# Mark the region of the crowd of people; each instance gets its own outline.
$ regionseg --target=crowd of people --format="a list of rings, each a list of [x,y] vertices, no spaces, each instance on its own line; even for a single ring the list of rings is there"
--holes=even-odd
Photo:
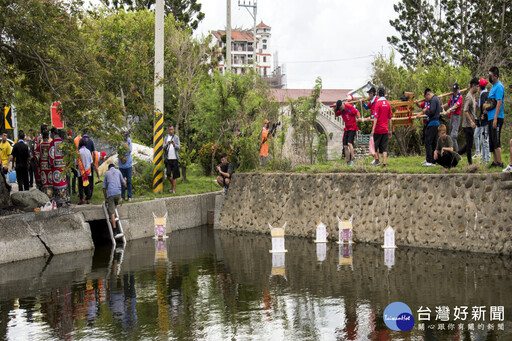
[[[28,136],[22,129],[18,134],[18,139],[12,148],[7,140],[7,132],[3,132],[0,144],[0,165],[2,176],[6,176],[10,169],[15,169],[18,191],[27,191],[34,186],[44,193],[60,207],[65,204],[69,204],[71,195],[79,195],[78,205],[90,204],[94,189],[94,185],[103,182],[98,170],[100,163],[106,161],[107,154],[96,150],[94,142],[85,128],[80,135],[73,136],[73,130],[67,129],[65,137],[62,130],[42,124],[39,136],[35,136],[33,130],[29,130]],[[106,180],[103,184],[105,198],[108,205],[108,194],[119,192],[120,197],[124,200],[132,201],[132,188],[131,184],[132,170],[132,143],[127,131],[124,140],[119,150],[125,152],[119,154],[119,170],[122,175],[123,181],[118,183]],[[65,138],[69,142],[75,157],[70,159],[65,157]],[[96,174],[98,180],[94,183],[94,173]],[[11,186],[5,181],[10,192]],[[118,202],[113,198],[112,202]]]
[[[413,117],[418,118],[423,118],[423,138],[426,154],[426,159],[422,166],[427,167],[432,167],[438,164],[446,168],[455,167],[461,159],[461,155],[466,155],[469,166],[473,159],[480,158],[485,165],[491,161],[490,157],[492,153],[493,160],[488,167],[504,168],[501,153],[501,135],[504,119],[504,105],[505,94],[504,87],[499,79],[500,75],[498,67],[492,67],[489,71],[488,80],[483,78],[474,78],[470,81],[468,94],[463,98],[458,82],[453,85],[450,98],[447,103],[442,104],[441,99],[428,87],[423,94],[425,100],[417,104],[422,110]],[[363,104],[366,109],[370,110],[370,119],[372,123],[371,134],[375,148],[374,160],[371,164],[386,166],[388,138],[392,136],[392,113],[390,105],[385,96],[385,89],[380,87],[378,91],[372,87],[368,92],[368,102]],[[343,142],[346,160],[348,165],[354,165],[354,141],[356,133],[359,129],[356,123],[364,121],[354,105],[338,100],[334,110],[336,116],[341,116],[345,124]],[[460,149],[457,140],[461,123],[465,138],[465,145]],[[445,120],[441,113],[448,115],[449,128],[441,122]],[[512,159],[511,162],[503,171],[512,171]],[[476,153],[472,156],[472,149],[475,141]],[[488,83],[492,84],[490,91],[487,89]],[[510,145],[512,154],[512,139]]]

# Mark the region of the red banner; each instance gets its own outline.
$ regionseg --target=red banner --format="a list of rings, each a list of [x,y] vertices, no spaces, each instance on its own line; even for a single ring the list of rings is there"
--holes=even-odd
[[[59,102],[53,102],[51,106],[51,125],[56,128],[58,129],[62,129],[64,128],[64,124],[61,117],[62,110],[59,107],[61,103]]]

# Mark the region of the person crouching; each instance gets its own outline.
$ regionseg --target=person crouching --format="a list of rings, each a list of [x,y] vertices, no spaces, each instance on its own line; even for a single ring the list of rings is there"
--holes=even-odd
[[[224,193],[227,193],[230,184],[232,173],[233,175],[233,167],[231,163],[227,161],[227,156],[224,152],[221,155],[221,162],[216,168],[218,172],[217,181],[220,186],[224,188]]]
[[[451,168],[456,167],[461,158],[460,155],[454,152],[453,143],[451,137],[447,135],[447,129],[445,125],[441,124],[438,129],[439,136],[436,149],[434,152],[434,159],[436,163],[446,168]]]

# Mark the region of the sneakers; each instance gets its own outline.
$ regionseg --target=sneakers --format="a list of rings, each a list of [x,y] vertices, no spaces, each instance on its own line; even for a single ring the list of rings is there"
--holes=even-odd
[[[77,205],[83,205],[84,204],[84,200],[82,198],[78,203]]]
[[[227,194],[228,190],[228,188],[229,187],[225,186],[223,188],[223,193],[226,194]]]
[[[375,166],[379,166],[381,164],[379,160],[373,160],[371,164]]]
[[[354,164],[354,161],[351,161],[346,164],[349,166],[354,166],[355,162]]]
[[[118,227],[117,226],[114,230],[114,238],[117,239],[123,237],[123,235],[120,231]]]
[[[501,171],[503,172],[512,172],[512,165],[508,164],[506,168]]]
[[[476,159],[481,157],[481,155],[477,153],[478,154],[473,155],[472,158],[472,159]]]
[[[435,167],[435,164],[427,162],[426,162],[421,166],[424,167]]]

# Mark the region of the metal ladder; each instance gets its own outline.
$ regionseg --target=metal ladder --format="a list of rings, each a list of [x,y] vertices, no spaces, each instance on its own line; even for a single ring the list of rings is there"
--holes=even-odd
[[[115,236],[114,236],[111,222],[110,221],[110,217],[108,213],[107,207],[104,201],[102,205],[105,214],[109,232],[111,239],[112,243],[114,246],[116,245],[118,240],[121,240],[123,244],[126,244],[126,240],[124,234],[124,233],[117,209],[116,207],[115,212],[115,218],[116,224],[120,232],[120,233]]]

